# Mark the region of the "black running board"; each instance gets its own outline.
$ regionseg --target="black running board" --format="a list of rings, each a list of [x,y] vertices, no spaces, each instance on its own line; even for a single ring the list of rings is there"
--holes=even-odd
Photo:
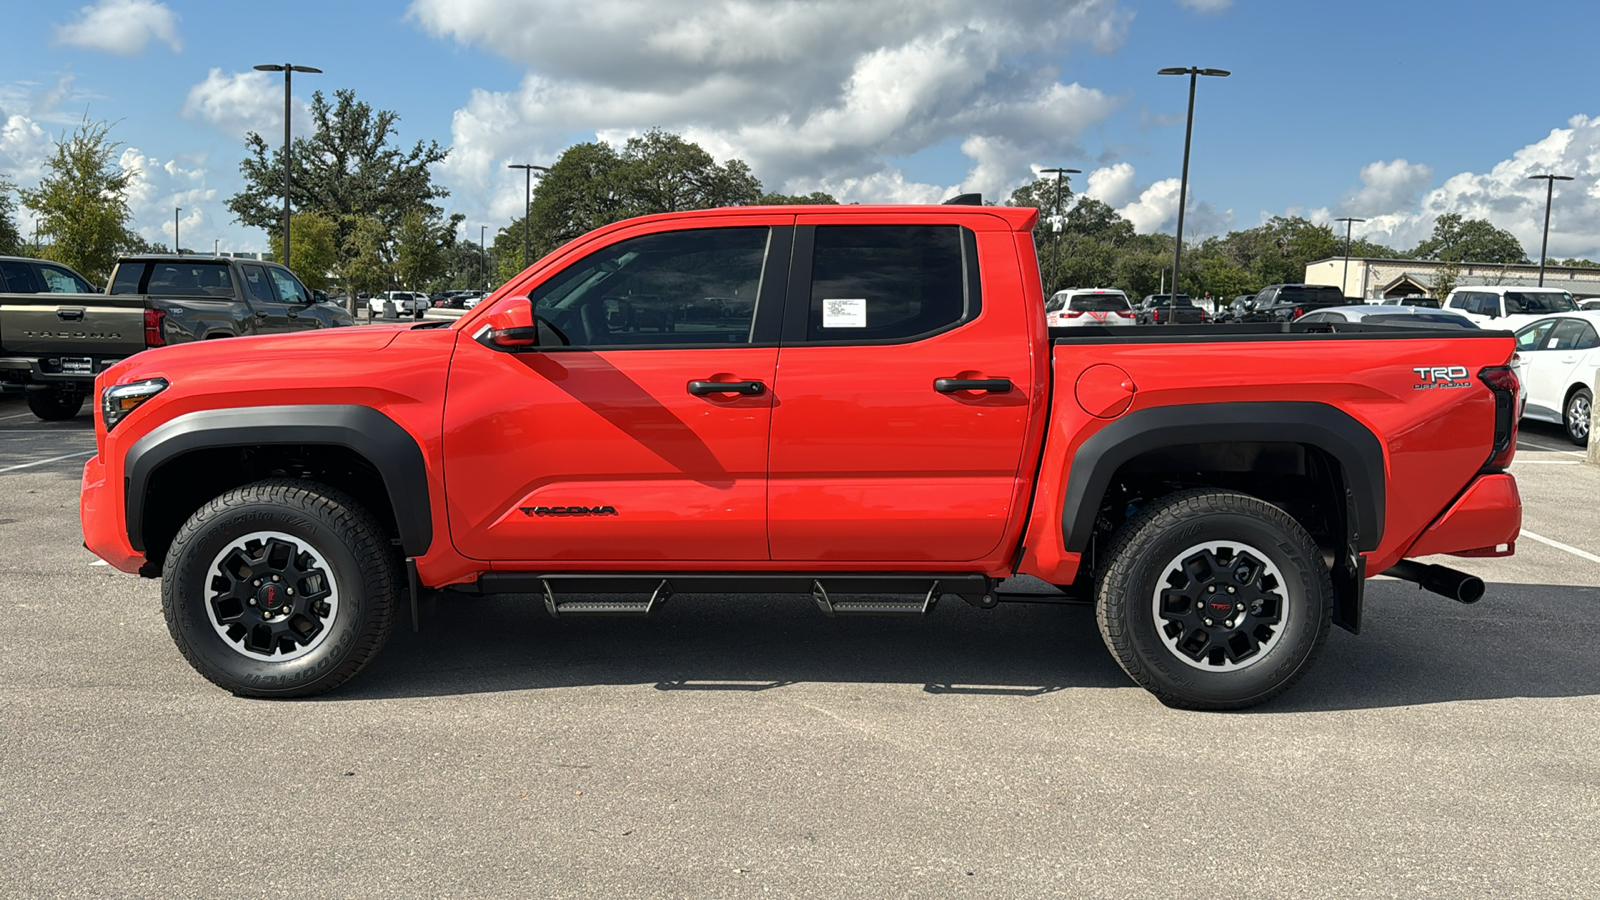
[[[972,573],[907,573],[818,575],[810,573],[561,573],[510,572],[483,574],[478,581],[478,590],[486,594],[518,593],[540,595],[552,616],[581,615],[647,615],[673,594],[809,594],[826,615],[865,615],[926,614],[942,594],[956,595],[977,608],[992,608],[998,601],[994,578]],[[637,599],[562,601],[562,595],[630,594]],[[918,599],[906,601],[839,599],[841,595],[910,595]]]

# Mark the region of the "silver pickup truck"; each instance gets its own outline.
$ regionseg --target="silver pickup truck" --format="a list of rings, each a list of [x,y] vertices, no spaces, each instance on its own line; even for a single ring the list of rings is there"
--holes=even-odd
[[[96,292],[82,277],[57,264],[23,258],[0,258],[0,276],[8,291],[0,294],[0,387],[26,390],[30,411],[43,420],[67,419],[77,415],[97,373],[124,358],[152,346],[246,335],[278,333],[355,324],[352,316],[338,305],[318,301],[286,267],[269,262],[198,256],[149,255],[120,259],[105,293]]]

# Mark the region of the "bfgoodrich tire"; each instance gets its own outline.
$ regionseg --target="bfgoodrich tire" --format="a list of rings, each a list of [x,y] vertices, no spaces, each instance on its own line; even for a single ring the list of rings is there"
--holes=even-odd
[[[1097,586],[1097,619],[1104,641],[1127,675],[1168,705],[1188,709],[1238,709],[1262,703],[1283,692],[1305,673],[1326,638],[1331,620],[1333,588],[1316,543],[1294,519],[1274,505],[1240,493],[1200,490],[1177,493],[1150,503],[1116,532],[1109,547],[1107,564]]]
[[[26,396],[29,409],[37,418],[47,421],[59,421],[72,419],[78,415],[84,402],[84,393],[76,390],[69,390],[58,386],[45,390],[28,390]]]
[[[400,581],[397,557],[374,517],[342,491],[300,481],[281,479],[257,482],[231,491],[202,506],[179,530],[166,557],[162,583],[163,609],[170,633],[181,653],[201,675],[236,695],[254,697],[305,697],[332,690],[356,674],[378,653],[392,630]]]

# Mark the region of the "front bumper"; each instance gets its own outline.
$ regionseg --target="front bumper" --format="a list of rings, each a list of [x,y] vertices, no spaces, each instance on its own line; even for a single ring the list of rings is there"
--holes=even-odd
[[[1521,525],[1522,505],[1514,477],[1507,473],[1480,475],[1457,500],[1425,530],[1403,555],[1407,558],[1438,554],[1472,557],[1512,556]]]
[[[98,454],[85,463],[82,479],[80,498],[80,519],[85,545],[89,550],[115,568],[126,573],[137,574],[145,562],[145,556],[131,547],[125,530],[120,485],[107,483],[105,468]]]

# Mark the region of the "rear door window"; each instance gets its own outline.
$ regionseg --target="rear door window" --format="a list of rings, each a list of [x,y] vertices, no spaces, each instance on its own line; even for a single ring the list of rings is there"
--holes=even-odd
[[[0,282],[6,291],[13,293],[40,293],[40,287],[34,275],[31,264],[21,262],[0,262]]]
[[[122,263],[117,266],[109,291],[111,295],[124,294],[136,294],[140,292],[140,283],[149,264],[143,263]]]
[[[1564,319],[1559,321],[1551,333],[1545,350],[1576,350],[1585,324],[1575,319]]]
[[[979,304],[974,233],[964,227],[951,225],[824,225],[815,227],[810,300],[806,337],[809,343],[883,343],[911,341],[947,330],[977,316]]]

